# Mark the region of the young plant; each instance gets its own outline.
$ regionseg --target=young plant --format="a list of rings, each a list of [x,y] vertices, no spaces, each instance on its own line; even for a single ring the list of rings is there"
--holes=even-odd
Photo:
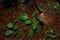
[[[32,26],[30,30],[29,31],[29,36],[33,36],[35,33],[39,22],[38,21],[35,17],[34,19],[33,17],[32,23],[31,27]]]
[[[37,17],[37,11],[35,10],[32,15],[32,17]]]
[[[24,2],[25,4],[26,0],[21,0],[23,4]]]
[[[36,32],[32,29],[30,29],[28,34],[30,35],[28,36],[33,36],[35,33]]]
[[[46,35],[51,39],[57,37],[56,33],[51,29],[48,31],[46,31]]]
[[[13,28],[13,24],[12,23],[8,23],[7,26],[7,28]]]
[[[11,30],[7,30],[5,34],[7,36],[8,36],[12,35],[13,31]]]
[[[13,27],[14,30],[18,30],[18,25],[17,25]]]
[[[57,4],[55,5],[53,5],[53,7],[55,11],[59,9],[57,8],[59,8]]]
[[[29,19],[28,15],[25,13],[21,13],[19,17],[19,19],[24,20],[25,20]]]
[[[15,19],[14,22],[15,23],[19,20]]]
[[[39,23],[39,21],[35,18],[33,18],[32,21],[33,21],[32,24],[32,28],[34,31],[37,27]]]

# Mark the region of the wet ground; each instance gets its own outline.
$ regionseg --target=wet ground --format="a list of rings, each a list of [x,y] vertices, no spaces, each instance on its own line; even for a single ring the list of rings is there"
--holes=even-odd
[[[12,16],[17,16],[21,13],[19,12],[26,12],[29,16],[31,20],[32,18],[32,14],[34,10],[36,10],[35,6],[31,7],[30,8],[28,4],[27,3],[28,7],[26,5],[24,6],[20,4],[22,3],[17,3],[19,4],[14,7],[9,9],[8,10],[3,8],[4,4],[2,5],[0,5],[0,25],[1,23],[0,30],[0,40],[48,40],[48,38],[44,35],[43,34],[41,30],[40,29],[42,28],[38,27],[38,29],[34,36],[32,37],[28,36],[28,34],[27,34],[29,29],[30,29],[31,26],[30,25],[24,28],[21,26],[23,26],[23,22],[20,21],[16,23],[12,22],[14,21],[14,17]],[[51,0],[47,2],[47,1],[40,2],[42,1],[40,0],[35,0],[36,4],[42,9],[45,10],[46,13],[45,13],[43,17],[44,17],[44,20],[43,20],[46,25],[44,30],[43,28],[43,32],[45,29],[45,31],[51,28],[55,30],[55,31],[59,36],[56,38],[52,40],[60,40],[60,18],[59,20],[60,16],[59,14],[60,12],[59,13],[60,8],[58,11],[54,11],[51,6],[55,4],[53,4],[53,0],[52,2]],[[21,33],[19,34],[23,36],[20,37],[18,33],[17,37],[12,37],[14,36],[8,37],[6,37],[5,34],[4,34],[7,29],[6,27],[7,23],[13,23],[15,26],[16,24],[19,25],[19,29],[23,31],[24,33],[25,34]],[[42,7],[43,4],[43,7],[46,7],[44,8],[42,8]],[[60,4],[56,3],[59,5],[60,5]],[[54,3],[55,3],[55,2],[54,1]],[[24,8],[21,8],[22,7]]]

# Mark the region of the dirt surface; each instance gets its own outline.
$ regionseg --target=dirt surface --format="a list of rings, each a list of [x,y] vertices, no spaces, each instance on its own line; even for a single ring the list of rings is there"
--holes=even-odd
[[[30,19],[32,19],[32,14],[34,10],[36,10],[35,6],[32,7],[32,4],[30,8],[29,5],[27,3],[28,7],[25,5],[25,6],[21,5],[21,3],[18,3],[18,5],[16,5],[16,6],[7,10],[7,9],[5,9],[3,8],[4,4],[0,4],[0,24],[2,25],[0,26],[0,40],[48,40],[48,38],[43,34],[43,32],[41,31],[41,28],[39,26],[36,33],[35,34],[33,37],[28,36],[28,31],[32,27],[29,25],[27,27],[24,28],[24,27],[22,27],[23,26],[23,22],[20,21],[16,23],[13,22],[15,19],[14,19],[14,16],[18,16],[20,14],[20,12],[26,12],[29,15]],[[36,4],[41,8],[44,10],[45,10],[46,13],[45,12],[43,17],[44,17],[43,23],[44,22],[45,25],[45,29],[43,29],[43,31],[49,30],[51,28],[54,29],[55,31],[59,36],[56,38],[52,40],[60,40],[60,19],[59,19],[60,18],[59,12],[60,13],[59,11],[60,9],[58,11],[54,11],[54,10],[53,11],[51,5],[53,5],[53,1],[50,0],[50,1],[47,0],[47,1],[43,1],[43,0],[41,1],[41,0],[35,0]],[[17,35],[17,37],[13,37],[12,35],[11,37],[7,37],[5,36],[5,32],[6,32],[7,28],[6,28],[7,23],[13,23],[13,25],[16,25],[16,24],[19,25],[19,29],[22,30],[24,32],[24,36],[23,33],[20,34],[21,35],[21,37]],[[42,8],[42,5],[45,7],[44,9]],[[59,6],[60,4],[57,3]],[[21,7],[23,7],[22,9]],[[47,2],[48,1],[48,2]],[[54,2],[55,3],[55,2]]]

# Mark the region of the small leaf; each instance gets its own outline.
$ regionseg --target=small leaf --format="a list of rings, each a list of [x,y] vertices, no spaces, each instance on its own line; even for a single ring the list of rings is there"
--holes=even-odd
[[[58,10],[58,5],[54,5],[53,7],[55,11]]]
[[[18,30],[18,26],[17,25],[13,27],[14,30]]]
[[[51,38],[53,38],[57,37],[57,36],[51,28],[49,31],[46,31],[46,35]]]
[[[24,20],[25,20],[29,19],[28,15],[25,13],[21,13],[19,17],[19,19]]]
[[[39,24],[38,23],[40,22],[35,18],[32,19],[33,23]]]
[[[55,33],[54,32],[51,28],[50,31],[51,33]]]
[[[36,30],[34,29],[36,29],[38,25],[34,23],[32,23],[32,29]]]
[[[22,0],[22,3],[25,3],[26,1],[27,0]]]
[[[7,26],[9,28],[13,28],[13,24],[12,23],[8,23]]]
[[[50,33],[51,32],[47,31],[44,33],[49,37],[50,37]]]
[[[51,35],[51,38],[53,38],[57,37],[57,35]]]
[[[37,15],[37,11],[34,11],[32,15],[34,17],[38,16]]]
[[[27,24],[31,24],[31,20],[27,20],[23,23]]]
[[[32,29],[36,30],[35,29],[37,28],[39,21],[35,18],[33,18]]]
[[[17,21],[17,19],[15,19],[14,22],[15,24]]]
[[[31,29],[29,31],[29,36],[33,36],[35,32],[33,31],[35,30]]]
[[[5,34],[6,36],[10,36],[13,32],[12,30],[7,30]]]

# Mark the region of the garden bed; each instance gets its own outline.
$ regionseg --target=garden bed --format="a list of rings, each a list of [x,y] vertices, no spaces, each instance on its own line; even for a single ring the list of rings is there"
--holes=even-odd
[[[59,17],[60,17],[59,13],[60,13],[59,11],[60,9],[57,10],[57,11],[53,10],[52,8],[51,5],[53,5],[53,1],[48,1],[47,3],[46,1],[41,2],[41,0],[40,1],[39,0],[35,0],[36,3],[40,8],[44,10],[43,12],[44,13],[43,16],[41,17],[42,18],[42,21],[41,22],[38,21],[41,20],[41,19],[38,18],[38,17],[40,17],[39,15],[41,15],[41,14],[39,14],[39,12],[37,12],[38,16],[37,15],[38,23],[44,22],[42,24],[40,24],[37,26],[37,29],[32,31],[30,31],[30,32],[32,32],[32,34],[29,34],[29,30],[31,29],[32,26],[32,24],[26,25],[26,26],[23,26],[24,23],[24,21],[23,21],[21,19],[19,20],[19,18],[16,19],[16,17],[20,16],[21,14],[26,13],[28,16],[30,21],[31,20],[33,22],[33,18],[35,18],[35,16],[34,17],[32,15],[34,13],[34,11],[36,11],[36,8],[32,2],[32,0],[31,3],[32,5],[31,5],[28,3],[28,4],[25,4],[24,5],[18,2],[17,5],[14,7],[13,8],[5,9],[5,8],[3,8],[4,4],[0,4],[0,40],[49,40],[49,38],[47,37],[47,35],[45,35],[45,32],[50,30],[50,29],[53,29],[55,33],[58,35],[56,36],[57,37],[52,39],[52,40],[59,40],[60,39],[60,20]],[[14,31],[14,28],[11,29],[9,29],[11,26],[9,26],[10,25],[12,24],[14,26],[18,25],[18,34],[16,36],[14,36],[14,33],[15,31]],[[11,36],[8,37],[5,34],[7,30],[12,30],[13,31],[13,34]],[[59,4],[56,2],[56,4],[60,5],[60,4]],[[7,28],[7,24],[9,24]],[[44,9],[43,7],[45,7]],[[11,24],[9,24],[10,22]],[[33,29],[35,28],[33,27]],[[34,33],[34,31],[36,32]],[[33,33],[35,34],[33,35]],[[42,7],[43,4],[43,7]],[[32,6],[30,7],[30,6]],[[54,11],[52,12],[52,11]],[[49,6],[48,6],[49,5]],[[48,7],[47,7],[48,6]],[[60,7],[60,6],[59,6]],[[36,12],[35,12],[36,13]],[[34,19],[35,20],[35,19]],[[16,21],[17,20],[17,21]],[[37,21],[36,21],[37,22]],[[30,36],[29,36],[30,35]]]

